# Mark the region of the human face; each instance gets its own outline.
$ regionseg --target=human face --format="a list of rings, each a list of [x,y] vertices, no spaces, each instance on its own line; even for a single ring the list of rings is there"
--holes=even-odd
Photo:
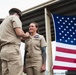
[[[29,32],[32,33],[36,33],[37,29],[36,25],[33,23],[32,22],[29,26]]]

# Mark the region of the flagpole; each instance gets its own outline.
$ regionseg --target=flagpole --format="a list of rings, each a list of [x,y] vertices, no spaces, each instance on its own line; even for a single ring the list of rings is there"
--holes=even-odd
[[[48,10],[47,12],[47,8],[44,9],[45,15],[45,23],[46,31],[46,35],[47,47],[46,54],[47,52],[47,60],[46,58],[47,62],[46,60],[47,73],[46,75],[53,75],[52,62],[53,64],[52,59],[52,51],[51,38],[51,32],[50,21],[50,17],[51,15],[49,12]],[[50,16],[49,15],[47,14],[50,14]]]

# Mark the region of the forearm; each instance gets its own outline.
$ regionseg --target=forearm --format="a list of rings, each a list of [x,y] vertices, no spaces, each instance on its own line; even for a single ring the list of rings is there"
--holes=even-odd
[[[42,64],[46,64],[46,47],[42,47],[41,50],[42,48]]]
[[[24,53],[24,65],[22,66],[25,66],[26,56]]]
[[[26,38],[30,36],[28,32],[24,33],[24,32],[21,28],[17,27],[18,28],[15,28],[16,35],[21,38],[22,36],[22,38]]]
[[[26,63],[26,57],[27,51],[25,49],[24,60],[24,65],[23,66],[27,65],[26,64],[25,61]]]
[[[19,37],[26,38],[27,36],[24,32],[23,30],[19,30],[21,31],[17,32],[17,34]]]

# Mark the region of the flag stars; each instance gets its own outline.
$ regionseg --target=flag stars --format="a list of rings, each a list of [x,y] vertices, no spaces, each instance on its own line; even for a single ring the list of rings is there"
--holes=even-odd
[[[69,31],[72,31],[70,28]]]
[[[60,17],[57,16],[56,18],[58,19]]]
[[[63,28],[63,25],[60,26]]]
[[[70,42],[73,43],[73,41]]]
[[[73,24],[76,26],[76,23]]]
[[[75,20],[75,18],[72,19]]]
[[[64,35],[67,36],[67,34]]]
[[[64,41],[67,42],[67,40]]]
[[[65,27],[68,28],[68,26]]]
[[[64,39],[64,36],[61,37]]]
[[[70,40],[70,38],[68,36],[68,40]]]
[[[70,18],[67,18],[68,21]]]
[[[62,39],[59,40],[62,41]]]
[[[76,38],[74,38],[74,40],[75,42]]]
[[[70,35],[70,37],[73,37],[73,35]]]
[[[74,29],[74,27],[71,28]]]
[[[72,33],[75,34],[75,32]]]
[[[58,20],[58,25],[60,23]]]
[[[60,21],[62,21],[61,18]]]
[[[60,32],[64,33],[64,31],[62,31]]]
[[[61,35],[61,33],[58,34]]]
[[[73,21],[70,22],[73,23]]]
[[[71,23],[68,23],[68,25],[71,25]]]
[[[64,27],[64,31],[66,31],[66,29]]]
[[[61,18],[64,19],[64,17]]]
[[[67,34],[69,34],[69,32],[67,30]]]
[[[59,26],[59,31],[61,29]]]
[[[63,43],[70,44],[74,45],[72,44],[76,45],[76,17],[72,17],[71,15],[71,17],[67,16],[60,16],[56,15],[58,16],[55,15],[55,21],[56,19],[55,23],[56,25],[55,26],[57,27],[55,27],[57,31],[56,32],[57,37],[56,35],[56,41],[61,43],[62,42]]]
[[[64,21],[67,22],[67,20]]]
[[[62,23],[65,24],[65,22]]]

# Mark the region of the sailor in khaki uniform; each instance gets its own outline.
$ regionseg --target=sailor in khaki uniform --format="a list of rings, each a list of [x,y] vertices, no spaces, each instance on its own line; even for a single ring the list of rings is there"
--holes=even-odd
[[[0,46],[2,47],[1,50],[1,54],[0,54],[2,61],[2,75],[22,75],[23,74],[23,70],[22,61],[20,50],[21,39],[19,38],[24,38],[28,36],[28,35],[25,34],[22,29],[22,24],[20,20],[21,16],[21,11],[20,10],[16,8],[13,8],[9,10],[9,13],[10,15],[6,17],[4,21],[3,21],[1,25],[2,25],[1,38],[0,39],[2,42]]]
[[[44,72],[45,74],[46,66],[46,51],[45,53],[46,47],[46,43],[44,37],[36,32],[38,28],[36,27],[38,26],[37,23],[33,22],[32,22],[29,27],[30,36],[31,37],[26,40],[25,41],[25,51],[24,64],[24,73],[26,70],[26,74],[29,75],[45,75]]]

